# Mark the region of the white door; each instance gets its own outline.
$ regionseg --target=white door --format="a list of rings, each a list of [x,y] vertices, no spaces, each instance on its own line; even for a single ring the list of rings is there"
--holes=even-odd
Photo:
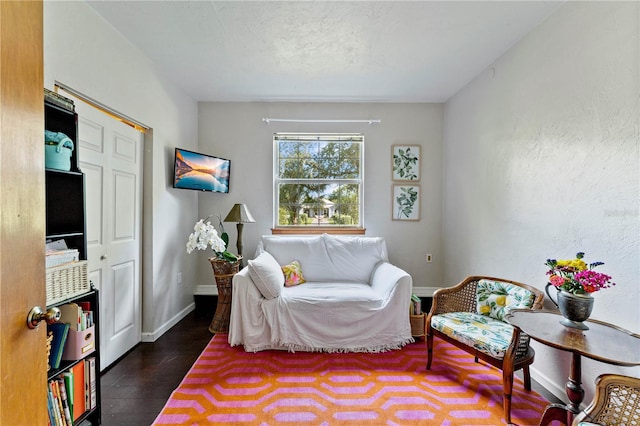
[[[75,101],[78,118],[79,159],[80,168],[85,173],[87,250],[89,278],[100,291],[100,369],[103,370],[141,341],[141,239],[143,134],[129,126],[80,101]]]

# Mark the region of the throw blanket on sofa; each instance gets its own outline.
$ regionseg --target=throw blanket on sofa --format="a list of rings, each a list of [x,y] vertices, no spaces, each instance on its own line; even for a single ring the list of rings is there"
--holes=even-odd
[[[291,351],[361,352],[379,352],[399,348],[413,341],[408,314],[412,288],[412,278],[404,271],[388,262],[384,238],[332,236],[325,234],[320,236],[263,236],[254,260],[234,277],[229,338],[230,345],[243,345],[246,351],[258,351],[268,349],[283,349]],[[294,262],[298,262],[304,283],[285,287],[281,268]]]

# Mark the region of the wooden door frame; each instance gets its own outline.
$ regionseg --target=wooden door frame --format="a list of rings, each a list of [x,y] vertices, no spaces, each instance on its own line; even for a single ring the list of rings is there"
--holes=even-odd
[[[44,252],[45,230],[44,152],[43,145],[44,130],[43,3],[38,1],[0,1],[0,268],[0,376],[2,383],[0,390],[0,424],[48,424],[46,395],[47,365],[45,337],[46,329],[42,324],[35,330],[29,330],[26,325],[26,317],[32,306],[45,306],[45,265]]]

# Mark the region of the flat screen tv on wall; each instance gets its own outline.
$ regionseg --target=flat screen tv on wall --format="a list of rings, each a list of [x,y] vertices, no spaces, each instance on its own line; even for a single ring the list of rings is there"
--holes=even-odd
[[[175,148],[174,175],[174,188],[178,188],[213,192],[228,193],[230,180],[230,160],[200,153],[194,152],[179,148]]]

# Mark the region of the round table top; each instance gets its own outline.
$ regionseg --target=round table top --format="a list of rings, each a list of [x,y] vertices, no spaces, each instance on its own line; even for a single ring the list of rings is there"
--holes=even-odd
[[[505,316],[505,320],[529,335],[532,339],[551,347],[580,354],[589,358],[611,364],[626,366],[640,365],[640,335],[608,323],[596,320],[588,320],[584,322],[590,329],[582,330],[561,325],[559,321],[564,318],[558,311],[519,309],[514,309]]]

